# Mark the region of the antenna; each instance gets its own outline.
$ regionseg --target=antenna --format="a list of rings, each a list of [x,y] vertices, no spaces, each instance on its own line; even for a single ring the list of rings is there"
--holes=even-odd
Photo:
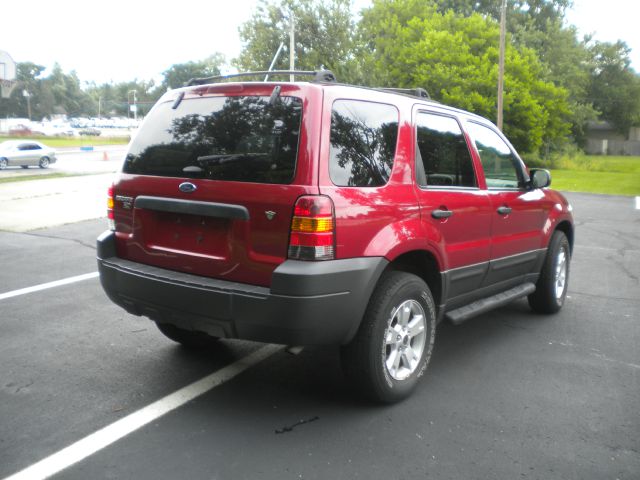
[[[268,69],[268,72],[272,71],[275,64],[283,48],[285,42],[281,42],[273,59]],[[264,79],[264,82],[268,82],[269,75],[267,72],[267,74]]]

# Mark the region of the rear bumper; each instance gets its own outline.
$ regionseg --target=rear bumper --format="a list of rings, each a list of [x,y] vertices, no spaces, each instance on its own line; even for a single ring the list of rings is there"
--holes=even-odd
[[[321,262],[284,261],[273,273],[271,288],[262,287],[215,279],[173,271],[129,261],[116,256],[114,233],[105,231],[97,240],[97,253],[101,284],[111,300],[133,314],[146,316],[159,323],[169,323],[184,329],[202,331],[217,337],[242,339],[294,345],[340,345],[348,343],[356,333],[372,292],[378,279],[388,262],[382,257],[369,257]]]

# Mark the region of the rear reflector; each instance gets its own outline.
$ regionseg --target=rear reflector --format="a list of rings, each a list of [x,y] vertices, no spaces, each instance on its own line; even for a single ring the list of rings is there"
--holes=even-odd
[[[288,255],[289,259],[316,261],[321,260],[330,260],[335,258],[335,221],[333,204],[330,198],[325,196],[309,196],[300,197],[297,201],[294,210],[294,215],[292,220]]]

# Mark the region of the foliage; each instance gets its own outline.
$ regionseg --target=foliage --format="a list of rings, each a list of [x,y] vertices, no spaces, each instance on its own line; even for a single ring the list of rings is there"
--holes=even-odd
[[[233,63],[241,71],[254,71],[267,70],[271,63],[282,41],[284,47],[273,69],[289,70],[289,33],[292,17],[295,24],[295,69],[300,70],[317,70],[323,66],[333,71],[341,82],[349,82],[353,81],[354,55],[354,38],[355,24],[350,12],[351,0],[328,0],[321,2],[310,0],[261,0],[253,17],[240,27],[239,31],[244,47],[240,55]]]
[[[544,31],[547,21],[555,22],[562,19],[566,10],[571,4],[572,0],[508,0],[506,13],[509,31],[514,31],[514,27],[529,24],[535,29]],[[497,21],[500,21],[500,14],[501,0],[433,0],[440,12],[451,10],[465,16],[470,16],[474,13],[489,15]]]
[[[200,61],[192,61],[180,64],[175,64],[163,72],[163,81],[161,85],[164,89],[171,88],[178,88],[184,86],[186,82],[194,78],[201,78],[221,75],[221,66],[225,64],[225,56],[216,52],[216,53]]]
[[[621,134],[626,135],[632,125],[640,125],[640,78],[630,67],[629,55],[630,50],[624,42],[619,41],[614,43],[602,42],[596,42],[590,49],[593,60],[593,72],[591,78],[589,93],[593,101],[594,106],[602,113],[602,119],[608,120]]]
[[[495,118],[500,0],[374,0],[359,22],[351,13],[352,0],[260,0],[256,13],[238,30],[245,47],[232,64],[240,70],[266,70],[282,41],[284,48],[274,68],[289,69],[289,29],[293,17],[296,31],[295,56],[297,69],[314,70],[323,66],[334,71],[341,82],[374,86],[424,86],[438,100]],[[630,66],[629,49],[624,42],[596,42],[589,36],[579,38],[576,28],[566,23],[565,13],[572,0],[507,0],[507,37],[505,93],[505,131],[520,149],[532,151],[543,148],[547,155],[564,148],[567,140],[583,144],[587,123],[593,119],[608,120],[621,134],[627,134],[630,126],[640,126],[640,77]],[[17,67],[18,86],[9,99],[0,99],[0,117],[27,117],[30,105],[32,120],[41,120],[57,114],[70,116],[129,116],[134,94],[139,116],[143,116],[167,89],[180,87],[191,78],[219,75],[226,61],[221,54],[215,53],[207,58],[174,65],[164,71],[161,83],[136,79],[127,82],[98,84],[82,82],[74,71],[64,72],[57,64],[47,73],[43,66],[30,62],[19,63]]]
[[[436,100],[491,118],[496,116],[496,95],[499,34],[499,27],[495,21],[477,14],[465,17],[450,11],[442,13],[418,0],[379,0],[364,15],[360,25],[362,38],[369,38],[368,50],[372,52],[368,60],[374,65],[374,78],[384,86],[414,87],[424,86]],[[569,133],[566,118],[569,112],[568,94],[566,90],[544,79],[543,68],[534,50],[507,43],[506,54],[504,111],[505,132],[517,148],[523,151],[536,151],[544,142],[562,138]]]

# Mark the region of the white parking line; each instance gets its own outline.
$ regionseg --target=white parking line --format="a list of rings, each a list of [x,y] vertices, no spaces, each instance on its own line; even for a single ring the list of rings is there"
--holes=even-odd
[[[115,422],[25,469],[4,480],[34,480],[47,478],[82,460],[166,414],[214,388],[230,380],[247,369],[261,362],[285,347],[280,345],[266,345],[258,350],[234,363],[155,402]]]
[[[35,292],[55,287],[69,284],[77,282],[95,278],[99,276],[98,271],[86,274],[80,275],[56,281],[46,283],[0,294],[0,300]]]

